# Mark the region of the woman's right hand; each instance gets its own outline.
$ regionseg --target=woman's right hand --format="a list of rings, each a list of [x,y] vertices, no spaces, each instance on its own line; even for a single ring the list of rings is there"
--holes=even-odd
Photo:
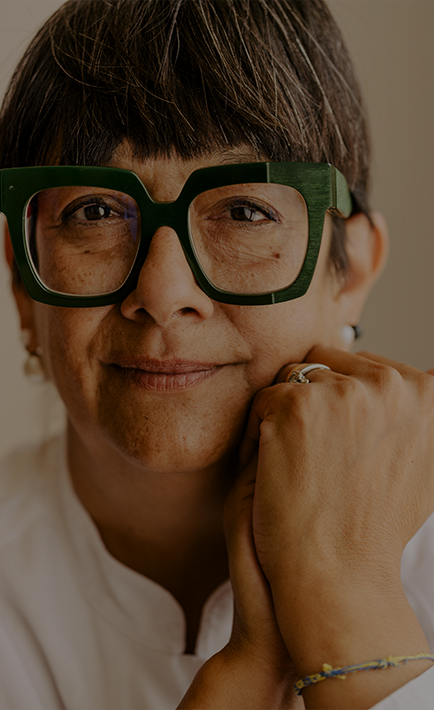
[[[262,683],[274,689],[276,698],[280,694],[278,707],[291,708],[304,707],[304,703],[294,694],[293,687],[297,678],[294,665],[288,653],[277,624],[270,587],[258,562],[253,538],[252,519],[254,492],[258,458],[254,456],[238,477],[225,502],[224,524],[228,550],[230,576],[234,595],[234,620],[231,638],[225,652],[234,658],[245,659],[255,679],[263,676]],[[267,708],[275,705],[267,704]]]
[[[253,542],[252,512],[257,460],[254,456],[238,477],[225,502],[224,521],[228,552],[230,576],[234,595],[234,620],[230,641],[225,647],[202,666],[177,710],[265,710],[300,710],[305,707],[303,700],[295,695],[293,688],[297,679],[296,672],[277,625],[270,589],[258,562]]]

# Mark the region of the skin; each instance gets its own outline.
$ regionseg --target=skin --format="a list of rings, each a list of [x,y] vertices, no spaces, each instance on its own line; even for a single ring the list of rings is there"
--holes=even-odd
[[[258,462],[249,463],[245,471],[256,477],[252,514],[253,537],[258,560],[271,587],[277,623],[300,678],[319,670],[325,661],[336,667],[394,655],[429,653],[429,647],[403,591],[400,576],[400,561],[405,545],[432,512],[434,500],[432,442],[434,381],[431,376],[399,363],[367,353],[353,355],[317,345],[306,359],[328,363],[332,372],[316,371],[312,375],[312,388],[304,395],[300,387],[279,384],[256,395],[242,448],[242,460],[246,460],[259,442]],[[363,672],[348,676],[345,684],[336,681],[312,685],[302,693],[307,708],[368,708],[431,666],[430,661],[420,661],[366,678]],[[277,382],[283,383],[292,365],[280,372]],[[336,436],[336,432],[345,432],[345,439]]]
[[[92,309],[56,308],[33,302],[19,283],[13,286],[22,326],[31,332],[30,350],[42,347],[44,368],[59,390],[68,410],[69,465],[76,492],[99,528],[104,543],[114,557],[167,588],[183,606],[187,621],[186,652],[193,652],[202,606],[212,590],[230,573],[235,595],[234,629],[229,645],[203,666],[179,708],[230,708],[297,707],[292,691],[293,678],[317,671],[324,661],[340,666],[395,653],[418,653],[428,647],[399,583],[399,560],[404,544],[428,516],[434,495],[423,477],[428,475],[429,445],[421,441],[415,466],[428,493],[424,506],[410,505],[413,515],[404,515],[410,502],[409,481],[414,472],[414,437],[419,437],[417,426],[430,409],[421,397],[432,378],[404,366],[343,353],[342,326],[357,323],[368,292],[385,263],[388,237],[382,217],[374,213],[372,226],[363,214],[346,220],[349,269],[346,280],[337,280],[328,263],[332,222],[327,218],[318,264],[308,293],[301,299],[267,307],[240,307],[212,302],[197,286],[173,229],[161,227],[155,234],[135,291],[122,304]],[[255,160],[248,149],[222,152],[186,162],[176,157],[138,162],[124,146],[111,164],[136,171],[156,201],[174,201],[192,170],[206,166]],[[378,674],[369,684],[356,673],[343,684],[331,680],[303,691],[306,707],[368,707],[426,668],[420,663]],[[131,369],[131,358],[156,362],[193,361],[217,366],[210,377],[184,388],[179,375],[159,375],[152,390]],[[399,464],[392,458],[398,441],[403,452],[400,493],[390,504],[390,528],[383,547],[374,544],[382,516],[369,497],[373,469],[379,472],[378,496],[384,501],[390,473]],[[310,386],[280,384],[293,365],[307,361],[328,363],[334,372],[313,372]],[[407,436],[404,423],[409,406],[415,422]],[[360,554],[361,539],[368,535],[369,556]],[[397,521],[406,520],[395,545]],[[221,507],[232,485],[225,507],[225,532]],[[328,564],[318,566],[319,548]],[[329,618],[341,619],[342,625],[327,625]],[[363,464],[349,454],[360,450]],[[347,546],[346,535],[354,527],[354,534]]]
[[[339,343],[337,319],[326,302],[336,311],[335,295],[336,285],[329,277],[327,266],[330,230],[326,231],[320,262],[308,296],[293,303],[261,308],[229,306],[212,302],[197,286],[173,230],[163,227],[156,233],[137,288],[122,304],[98,309],[63,309],[33,303],[22,290],[15,291],[23,325],[33,333],[30,348],[42,347],[45,368],[58,389],[69,413],[70,469],[76,491],[97,524],[107,548],[117,558],[168,588],[186,611],[189,630],[187,648],[192,651],[203,603],[217,584],[227,577],[227,558],[221,518],[221,504],[234,478],[237,449],[253,396],[259,390],[270,385],[288,359],[301,359],[315,342]],[[125,356],[161,360],[178,358],[226,365],[216,375],[199,386],[174,393],[144,391],[106,365]],[[111,164],[136,171],[156,201],[174,201],[191,172],[210,165],[256,160],[250,150],[234,150],[186,163],[178,159],[138,162],[121,148]],[[351,313],[341,323],[358,321]],[[282,318],[288,326],[282,330]],[[198,599],[192,598],[192,586]]]

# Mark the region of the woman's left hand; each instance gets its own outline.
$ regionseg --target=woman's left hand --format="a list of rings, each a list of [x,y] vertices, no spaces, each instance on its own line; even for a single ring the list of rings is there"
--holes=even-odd
[[[277,384],[258,393],[254,401],[240,455],[245,464],[256,454],[258,458],[253,510],[253,534],[258,559],[271,586],[277,622],[300,677],[321,670],[323,662],[342,666],[391,655],[406,655],[428,651],[426,640],[403,592],[400,577],[400,560],[404,547],[434,509],[434,378],[415,369],[371,354],[354,355],[318,345],[306,357],[306,363],[319,362],[329,366],[332,371],[318,370],[309,373],[310,384],[286,383],[286,377],[297,365],[288,365],[277,375]],[[395,669],[373,673],[354,673],[343,684],[333,679],[310,687],[302,692],[307,707],[336,708],[369,707],[425,669],[429,663],[417,661]]]

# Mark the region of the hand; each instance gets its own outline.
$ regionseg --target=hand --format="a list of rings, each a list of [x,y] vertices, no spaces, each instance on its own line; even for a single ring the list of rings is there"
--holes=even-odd
[[[234,620],[231,638],[226,647],[203,665],[177,710],[230,710],[255,710],[294,710],[304,708],[303,700],[295,695],[293,688],[297,678],[294,667],[280,633],[276,620],[269,586],[258,563],[253,543],[252,522],[252,509],[257,460],[255,456],[237,479],[226,500],[224,520],[228,551],[230,576],[234,594]]]
[[[342,666],[388,655],[409,654],[429,650],[424,636],[402,590],[400,579],[400,558],[405,545],[434,509],[434,381],[430,376],[404,365],[369,354],[354,355],[318,346],[310,352],[305,362],[323,362],[333,371],[316,370],[309,375],[310,384],[283,384],[291,365],[278,374],[278,384],[259,393],[254,401],[240,455],[245,464],[256,451],[258,459],[253,512],[254,541],[259,561],[271,586],[278,625],[300,676],[320,670],[323,662]],[[428,667],[419,662],[397,669],[367,674],[355,674],[344,683],[330,680],[308,689],[303,693],[307,707],[368,707]]]
[[[230,576],[234,594],[234,619],[232,635],[226,651],[239,657],[244,657],[255,674],[266,675],[276,689],[281,688],[282,707],[289,708],[304,707],[303,702],[293,693],[293,685],[297,679],[294,666],[284,643],[277,624],[269,585],[259,565],[253,541],[252,514],[257,461],[255,455],[238,477],[226,500],[224,520],[228,551]]]

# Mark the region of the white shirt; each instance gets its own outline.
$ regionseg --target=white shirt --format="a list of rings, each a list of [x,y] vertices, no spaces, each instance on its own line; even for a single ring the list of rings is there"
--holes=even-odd
[[[0,467],[0,710],[175,710],[200,666],[228,642],[232,623],[232,595],[229,581],[217,589],[209,599],[203,611],[195,655],[184,655],[185,622],[182,610],[173,597],[163,588],[115,560],[104,547],[95,525],[75,495],[67,472],[64,437],[60,437],[38,449],[32,448],[11,455]],[[404,554],[403,573],[405,588],[430,644],[434,647],[434,517],[431,517],[408,546]],[[375,706],[376,710],[431,710],[434,706],[434,667]]]

